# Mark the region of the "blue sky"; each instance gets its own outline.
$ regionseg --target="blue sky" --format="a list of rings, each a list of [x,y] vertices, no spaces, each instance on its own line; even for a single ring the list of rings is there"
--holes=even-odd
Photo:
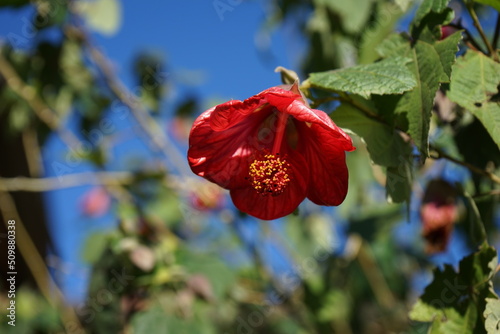
[[[256,50],[255,43],[257,34],[266,15],[265,9],[261,2],[253,1],[244,1],[234,6],[230,6],[232,10],[219,13],[215,10],[213,1],[189,1],[153,1],[146,6],[135,2],[123,2],[123,24],[117,34],[110,37],[96,35],[96,42],[117,65],[120,76],[127,82],[131,83],[131,62],[138,50],[151,50],[165,55],[168,67],[175,78],[187,70],[197,72],[204,80],[197,90],[202,96],[243,99],[271,86],[280,84],[279,76],[272,71],[277,65],[290,66],[293,60],[286,53],[295,45],[287,45],[286,39],[292,40],[280,30],[272,36],[272,52],[275,57],[266,61]]]

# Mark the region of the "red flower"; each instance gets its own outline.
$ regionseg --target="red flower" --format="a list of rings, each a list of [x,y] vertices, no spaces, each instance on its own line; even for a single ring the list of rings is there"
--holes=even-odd
[[[456,200],[457,195],[454,187],[446,181],[439,179],[434,179],[428,183],[420,211],[422,223],[422,235],[426,242],[426,252],[430,254],[445,251],[449,243],[454,224],[459,218],[459,209]]]
[[[111,202],[109,195],[106,190],[100,187],[96,187],[84,194],[81,203],[81,208],[84,214],[88,216],[96,217],[104,215],[108,210],[110,206]]]
[[[345,151],[354,151],[350,137],[334,124],[332,120],[322,111],[309,108],[296,85],[273,87],[243,101],[233,100],[214,107],[206,111],[196,119],[190,133],[188,159],[191,168],[194,173],[229,190],[235,206],[240,210],[261,219],[269,220],[282,217],[293,212],[306,197],[315,203],[321,205],[338,205],[343,202],[348,190],[348,172],[345,160]]]

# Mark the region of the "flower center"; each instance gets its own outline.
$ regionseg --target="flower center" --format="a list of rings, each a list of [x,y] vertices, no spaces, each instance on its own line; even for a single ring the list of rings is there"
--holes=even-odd
[[[269,154],[265,155],[263,160],[254,160],[249,169],[250,182],[254,189],[260,194],[264,196],[271,194],[272,196],[276,196],[282,193],[287,187],[290,180],[289,176],[287,172],[290,166],[289,163],[279,157],[278,155]]]
[[[254,160],[249,167],[249,180],[251,185],[255,190],[258,193],[264,196],[271,194],[272,196],[276,196],[282,193],[287,187],[290,181],[290,178],[288,172],[290,165],[285,158],[280,158],[280,152],[287,123],[288,115],[282,112],[278,112],[277,115],[278,119],[271,153],[266,149],[258,155],[259,158]]]

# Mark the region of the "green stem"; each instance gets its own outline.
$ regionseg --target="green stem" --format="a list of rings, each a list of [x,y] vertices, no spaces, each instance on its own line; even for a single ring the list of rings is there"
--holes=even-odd
[[[490,55],[495,61],[499,62],[498,54],[496,53],[491,44],[487,38],[480,23],[477,15],[473,7],[473,3],[469,1],[466,5],[467,9],[468,10],[470,15],[473,20],[474,24],[487,48]]]
[[[472,209],[473,213],[476,217],[476,219],[472,219],[474,225],[472,226],[476,226],[479,233],[479,239],[480,237],[479,243],[482,242],[487,242],[487,235],[485,227],[480,215],[480,213],[475,202],[471,196],[465,192],[464,191],[463,195],[469,203],[471,209]],[[473,235],[474,237],[474,233],[470,233],[472,237]]]
[[[469,45],[467,46],[472,47],[481,52],[485,53],[482,48],[477,42],[474,38],[470,31],[464,27],[463,27],[461,23],[459,24],[449,24],[449,26],[453,27],[460,30],[464,30],[464,32],[466,36],[464,42],[470,42],[471,46]]]
[[[485,170],[479,168],[467,162],[459,160],[447,154],[440,149],[432,145],[430,145],[430,149],[434,150],[438,155],[439,156],[431,156],[431,158],[438,159],[443,158],[450,161],[465,167],[471,171],[472,172],[486,177],[492,181],[498,184],[500,184],[500,177],[495,174],[489,172]]]
[[[497,48],[497,46],[500,33],[500,12],[498,12],[498,15],[496,23],[494,35],[492,43],[492,47],[495,51]]]

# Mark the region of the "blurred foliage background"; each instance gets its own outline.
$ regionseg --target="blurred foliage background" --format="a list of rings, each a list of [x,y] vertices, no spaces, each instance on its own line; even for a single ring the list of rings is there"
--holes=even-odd
[[[7,225],[0,225],[1,264],[0,325],[2,333],[452,333],[499,333],[500,305],[494,287],[498,287],[498,261],[495,249],[500,245],[498,200],[500,179],[497,172],[500,161],[499,107],[500,68],[497,47],[500,28],[497,0],[466,1],[354,0],[277,0],[266,2],[267,13],[255,35],[259,42],[284,25],[293,31],[305,50],[296,70],[305,81],[301,87],[313,106],[326,111],[338,125],[351,132],[357,150],[347,155],[350,176],[349,195],[341,207],[319,207],[306,200],[293,215],[274,221],[259,221],[236,210],[225,191],[191,174],[184,159],[191,123],[206,107],[216,103],[189,93],[168,101],[179,82],[168,76],[168,62],[160,55],[138,49],[133,71],[137,86],[132,89],[121,83],[115,68],[91,37],[95,34],[113,34],[122,19],[117,0],[79,1],[45,0],[36,1],[0,0],[0,10],[32,9],[29,47],[18,47],[21,36],[11,35],[0,38],[0,209],[4,223],[15,218],[17,248],[16,327],[7,324]],[[83,215],[91,218],[108,214],[114,225],[96,229],[84,242],[80,257],[92,268],[84,300],[70,300],[61,289],[59,276],[76,268],[61,269],[52,237],[50,208],[42,193],[89,185],[93,187],[78,201]],[[148,157],[139,161],[127,156],[131,140],[139,140]],[[218,1],[212,3],[218,16],[231,12],[241,1]],[[42,159],[43,151],[56,139],[59,144],[50,154],[55,159]],[[75,165],[90,166],[88,171],[73,173]],[[257,51],[266,56],[265,43],[255,43]]]

